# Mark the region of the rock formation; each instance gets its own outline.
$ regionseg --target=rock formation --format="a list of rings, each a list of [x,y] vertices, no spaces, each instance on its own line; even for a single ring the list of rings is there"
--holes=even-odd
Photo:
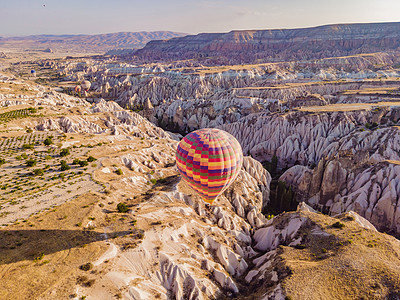
[[[399,50],[400,44],[400,38],[399,33],[400,23],[378,23],[374,24],[344,24],[328,25],[310,28],[296,29],[256,30],[234,31],[226,33],[201,33],[197,35],[190,35],[165,41],[151,41],[142,49],[134,53],[145,60],[173,60],[209,57],[218,57],[221,62],[224,58],[232,63],[252,63],[256,61],[283,61],[320,58],[324,57],[343,56],[362,53],[371,53],[380,51]]]

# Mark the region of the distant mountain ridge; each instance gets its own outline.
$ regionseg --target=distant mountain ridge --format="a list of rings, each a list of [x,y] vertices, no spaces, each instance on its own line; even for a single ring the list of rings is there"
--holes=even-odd
[[[157,40],[151,41],[142,49],[138,50],[135,54],[140,58],[151,60],[170,60],[213,57],[217,57],[225,63],[246,63],[260,61],[275,61],[308,59],[376,52],[392,50],[396,51],[400,49],[400,22],[392,23],[341,24],[295,29],[252,30],[234,31],[226,33],[203,33],[174,38],[164,41]]]
[[[137,49],[145,46],[147,42],[155,39],[159,40],[163,40],[186,35],[185,33],[181,33],[169,31],[161,31],[147,32],[144,31],[140,32],[123,32],[103,34],[91,35],[36,35],[21,37],[6,37],[0,38],[0,47],[11,48],[24,48],[37,50],[42,49],[51,48],[56,51],[61,50],[92,52],[105,52],[112,49],[123,48]]]

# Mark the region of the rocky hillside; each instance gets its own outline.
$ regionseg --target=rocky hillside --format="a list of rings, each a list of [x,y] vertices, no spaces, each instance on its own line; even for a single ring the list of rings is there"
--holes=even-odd
[[[185,35],[184,33],[180,33],[168,31],[156,31],[154,32],[122,32],[105,34],[91,35],[40,35],[21,37],[4,37],[0,39],[0,48],[16,48],[25,49],[44,50],[49,48],[53,51],[60,52],[70,51],[77,52],[93,52],[104,53],[112,49],[125,48],[132,49],[136,49],[144,47],[146,43],[152,40],[164,40],[176,37],[180,37]]]
[[[204,33],[177,38],[166,41],[151,41],[142,49],[134,54],[147,61],[189,59],[193,58],[202,59],[209,57],[217,57],[214,61],[222,64],[243,63],[252,63],[262,61],[278,61],[299,60],[338,56],[394,50],[399,50],[400,44],[400,23],[371,23],[367,24],[342,24],[321,26],[312,28],[294,29],[259,30],[232,31],[227,33]]]

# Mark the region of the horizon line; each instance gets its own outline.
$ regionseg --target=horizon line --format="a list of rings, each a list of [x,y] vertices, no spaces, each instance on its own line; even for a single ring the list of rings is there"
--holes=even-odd
[[[54,34],[44,33],[24,35],[0,35],[0,38],[22,38],[38,36],[91,36],[112,34],[125,33],[147,33],[166,32],[170,32],[179,34],[190,35],[206,34],[211,33],[226,33],[242,31],[261,31],[284,30],[288,30],[307,29],[323,27],[327,26],[344,25],[351,25],[380,24],[393,24],[400,23],[400,21],[381,22],[377,21],[378,22],[358,22],[332,23],[319,25],[295,27],[289,28],[275,28],[253,29],[233,29],[229,31],[213,31],[193,33],[187,33],[178,31],[168,30],[154,30],[148,31],[144,30],[134,31],[122,31],[99,33],[79,33],[75,34],[67,33]]]

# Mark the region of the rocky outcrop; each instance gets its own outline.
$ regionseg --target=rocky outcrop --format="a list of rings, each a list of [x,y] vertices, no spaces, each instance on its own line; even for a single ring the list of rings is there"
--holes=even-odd
[[[234,213],[232,198],[226,193],[211,210],[207,210],[202,203],[185,193],[180,192],[181,183],[177,190],[153,196],[148,202],[140,204],[140,210],[134,214],[137,219],[158,224],[145,232],[143,241],[138,247],[120,252],[113,264],[114,268],[105,277],[113,278],[119,289],[125,291],[125,296],[137,299],[159,298],[186,299],[207,299],[220,296],[231,297],[240,296],[258,299],[284,299],[294,291],[291,285],[291,277],[299,275],[299,261],[319,261],[322,266],[315,265],[313,272],[322,275],[326,268],[331,272],[337,272],[335,265],[342,259],[349,260],[346,249],[353,253],[350,248],[356,247],[363,252],[372,251],[364,242],[364,236],[355,237],[351,244],[339,234],[356,231],[365,234],[373,234],[384,240],[385,245],[396,252],[399,246],[398,241],[377,232],[369,222],[352,211],[335,219],[317,213],[305,204],[299,205],[296,212],[286,213],[269,220],[264,220],[257,226],[249,225],[246,220]],[[314,282],[306,280],[295,291],[312,299],[317,297],[307,289],[315,286]],[[335,222],[339,223],[343,222],[344,229],[339,231],[332,226]],[[235,221],[228,228],[222,220],[228,217]],[[365,294],[364,290],[355,285],[358,295]],[[354,270],[357,277],[364,272],[363,268]],[[373,263],[363,255],[364,264]],[[127,278],[125,283],[115,280],[119,278]],[[319,279],[316,284],[319,288],[324,285]],[[245,203],[252,198],[243,198]],[[385,260],[386,265],[393,263]],[[168,223],[173,218],[174,224]],[[380,274],[376,279],[386,275]],[[169,203],[168,207],[161,203]],[[285,287],[281,284],[285,279]],[[336,287],[342,283],[334,283]],[[312,252],[307,256],[308,251]]]
[[[68,133],[92,133],[96,134],[105,133],[110,133],[114,135],[118,135],[122,134],[145,138],[146,137],[169,138],[174,137],[153,124],[138,114],[124,110],[116,103],[111,101],[107,102],[101,99],[89,108],[89,104],[84,100],[76,100],[76,102],[70,104],[73,106],[83,105],[85,110],[95,114],[87,116],[81,112],[77,115],[73,116],[67,116],[56,118],[45,118],[37,122],[35,126],[37,130],[45,131],[56,130]],[[39,101],[39,104],[54,105],[62,105],[57,103],[58,98],[46,97],[42,99],[52,99],[48,102]],[[69,99],[77,99],[77,98],[63,95]],[[69,107],[69,103],[65,103],[65,107]]]
[[[121,253],[121,258],[114,265],[122,264],[125,277],[142,279],[137,283],[131,285],[127,282],[127,293],[139,299],[153,298],[155,292],[176,299],[205,299],[217,296],[231,297],[238,295],[261,299],[283,299],[292,292],[290,285],[281,286],[283,279],[290,283],[289,276],[296,269],[288,255],[293,251],[297,251],[295,258],[298,266],[298,259],[309,251],[317,253],[323,249],[322,256],[309,256],[311,260],[321,261],[323,268],[331,268],[332,272],[336,272],[334,268],[323,263],[329,259],[347,259],[346,255],[340,254],[337,247],[346,247],[351,244],[334,233],[333,222],[344,222],[349,231],[362,229],[366,233],[371,232],[383,238],[370,223],[354,212],[350,212],[335,219],[319,214],[304,203],[299,206],[296,212],[286,213],[267,221],[260,213],[263,200],[252,193],[257,190],[261,194],[260,186],[268,189],[269,180],[261,179],[267,175],[261,164],[246,156],[240,175],[234,185],[229,189],[207,210],[202,201],[188,191],[181,182],[174,191],[155,195],[148,201],[140,204],[140,209],[135,214],[136,219],[159,224],[145,232],[144,239],[138,247]],[[312,298],[305,287],[313,285],[307,280],[301,288],[297,287],[297,293],[305,293]],[[250,217],[249,208],[259,215],[255,223]],[[114,270],[110,276],[117,277],[120,271]],[[391,241],[389,247],[394,247],[399,242]],[[364,249],[371,248],[351,241]],[[165,227],[172,218],[175,222]],[[167,207],[161,203],[168,203]],[[120,289],[125,290],[123,284]]]
[[[275,154],[278,158],[278,167],[281,168],[292,166],[295,164],[310,165],[318,163],[322,157],[333,154],[337,151],[339,145],[338,140],[354,131],[357,127],[366,123],[372,118],[373,113],[368,111],[366,112],[350,112],[346,113],[338,112],[318,114],[310,114],[299,112],[293,112],[285,114],[272,114],[262,113],[250,115],[237,122],[221,126],[221,128],[229,132],[237,138],[241,144],[244,152],[250,154],[259,161],[270,161]]]
[[[126,297],[133,296],[137,299],[148,299],[157,294],[174,299],[209,299],[219,295],[237,296],[244,287],[239,279],[249,271],[249,263],[256,253],[252,247],[251,227],[263,225],[266,221],[260,212],[264,202],[268,202],[270,177],[258,161],[246,157],[241,171],[234,185],[216,200],[214,205],[207,208],[202,200],[189,191],[184,182],[180,182],[169,191],[152,194],[147,201],[141,203],[135,215],[138,222],[152,222],[156,224],[144,232],[143,241],[135,248],[122,251],[117,250],[118,258],[115,260],[113,270],[104,276],[111,278],[125,293]],[[159,172],[174,154],[175,150],[172,146],[159,153],[153,148],[142,149],[133,155],[125,155],[121,157],[125,164],[137,173],[135,182],[125,181],[145,191],[149,186],[138,181],[144,172],[155,178],[163,177]],[[131,284],[131,278],[140,278],[139,284]],[[127,278],[125,285],[116,279]],[[148,161],[154,162],[154,166],[146,165]]]
[[[305,201],[317,209],[327,212],[333,215],[348,211],[353,210],[367,219],[379,229],[398,234],[400,233],[400,205],[398,199],[399,191],[400,173],[399,163],[400,139],[398,127],[389,127],[367,132],[355,132],[349,137],[343,138],[339,143],[336,151],[326,158],[322,158],[314,169],[303,166],[295,166],[287,170],[279,179],[291,185],[296,190],[298,201]]]

